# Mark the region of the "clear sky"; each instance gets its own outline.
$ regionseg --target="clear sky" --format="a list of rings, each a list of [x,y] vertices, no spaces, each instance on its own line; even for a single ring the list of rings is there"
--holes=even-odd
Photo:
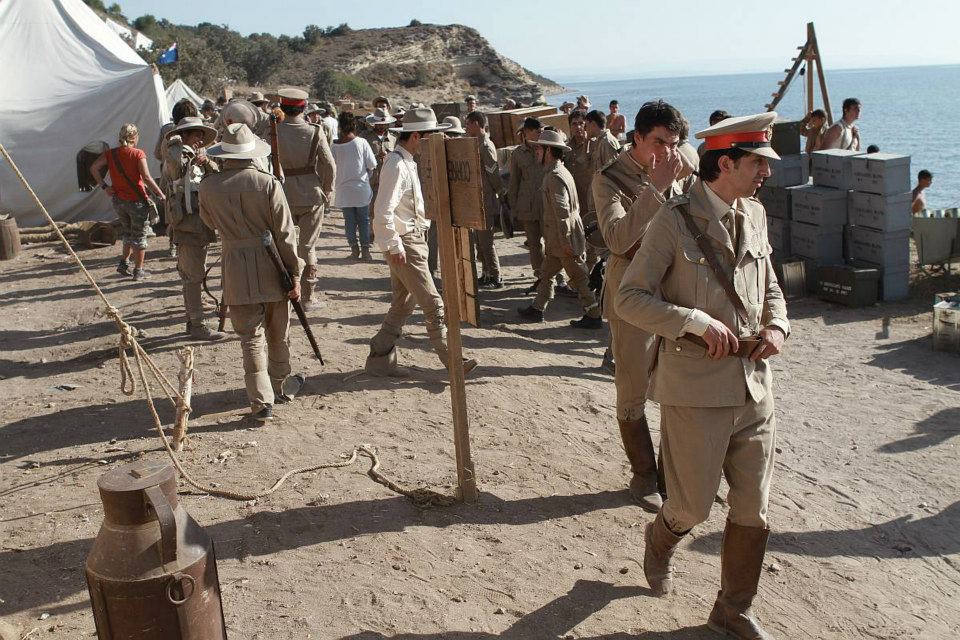
[[[812,0],[779,1],[735,0],[728,2],[697,0],[658,2],[627,0],[526,2],[503,0],[367,0],[359,2],[340,1],[243,0],[200,2],[194,0],[118,0],[126,16],[131,20],[147,12],[179,24],[223,23],[245,35],[254,32],[299,35],[306,24],[335,25],[345,22],[355,28],[407,25],[413,17],[425,23],[460,23],[476,28],[501,53],[537,72],[560,81],[770,71],[782,71],[805,38],[805,23],[814,20],[825,67],[829,69],[960,63],[960,40],[955,33],[960,22],[960,2],[874,0],[855,2]]]

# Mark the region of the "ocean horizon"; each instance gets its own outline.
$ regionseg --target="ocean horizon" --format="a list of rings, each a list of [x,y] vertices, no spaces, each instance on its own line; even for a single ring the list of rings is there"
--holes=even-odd
[[[953,91],[960,86],[960,64],[926,66],[827,70],[826,78],[834,119],[840,118],[843,99],[856,96],[864,105],[859,123],[863,147],[875,143],[884,152],[911,156],[911,186],[915,186],[917,172],[924,168],[934,173],[934,184],[926,193],[929,208],[960,207],[960,178],[953,169],[950,159],[954,154],[950,145],[960,140],[960,121],[953,104]],[[691,123],[691,134],[707,126],[709,113],[721,108],[736,116],[762,112],[785,74],[767,72],[714,75],[694,75],[587,81],[555,79],[568,90],[548,96],[551,103],[559,104],[566,100],[574,101],[579,94],[586,94],[594,107],[606,112],[610,100],[617,99],[630,127],[632,119],[644,101],[661,98],[677,107]],[[799,119],[804,116],[805,79],[797,76],[777,110],[783,118]],[[815,82],[815,106],[821,107],[819,84]]]

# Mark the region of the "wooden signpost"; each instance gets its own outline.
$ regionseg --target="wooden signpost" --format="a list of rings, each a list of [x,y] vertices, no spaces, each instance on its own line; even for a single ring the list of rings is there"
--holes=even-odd
[[[476,270],[471,255],[469,229],[485,229],[482,188],[482,170],[479,153],[479,141],[475,138],[448,139],[441,132],[422,139],[418,166],[423,187],[426,215],[437,226],[447,329],[450,384],[459,497],[466,502],[475,502],[477,498],[476,477],[471,457],[460,327],[462,320],[478,326],[479,320],[476,292]]]

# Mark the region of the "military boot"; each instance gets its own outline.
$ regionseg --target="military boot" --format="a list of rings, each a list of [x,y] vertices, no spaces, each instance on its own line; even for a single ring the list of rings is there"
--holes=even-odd
[[[368,374],[380,377],[408,377],[410,372],[407,368],[398,366],[397,361],[397,350],[393,346],[386,354],[377,354],[372,347],[366,359],[364,370]]]
[[[318,269],[316,265],[307,265],[301,276],[301,295],[300,302],[302,307],[305,312],[309,312],[320,308],[324,305],[317,297],[315,287],[317,280],[317,275]]]
[[[662,505],[662,499],[658,489],[658,479],[656,457],[646,417],[642,416],[639,420],[618,420],[623,445],[633,474],[629,486],[630,493],[634,500],[646,511],[657,514]]]
[[[721,589],[707,623],[709,628],[719,633],[743,640],[774,640],[772,636],[765,631],[753,613],[752,606],[757,591],[763,564],[769,529],[761,527],[748,527],[734,524],[728,520],[724,532],[721,553]]]
[[[666,526],[662,514],[658,514],[654,521],[646,525],[645,532],[645,545],[643,563],[643,570],[649,586],[656,596],[663,596],[669,594],[673,587],[673,568],[672,559],[676,548],[684,534],[678,535],[674,533]]]
[[[444,344],[439,344],[435,346],[435,350],[441,362],[445,368],[449,369],[449,354],[447,346]],[[473,358],[462,358],[464,375],[465,377],[479,365],[478,360]]]
[[[223,340],[229,337],[227,333],[214,330],[201,321],[188,321],[186,327],[186,333],[192,338],[197,340],[214,341],[218,341]]]
[[[361,251],[359,246],[355,244],[351,244],[351,259],[356,260],[360,259],[361,255]]]
[[[362,246],[361,249],[360,259],[364,262],[372,262],[373,258],[371,254],[369,246]]]

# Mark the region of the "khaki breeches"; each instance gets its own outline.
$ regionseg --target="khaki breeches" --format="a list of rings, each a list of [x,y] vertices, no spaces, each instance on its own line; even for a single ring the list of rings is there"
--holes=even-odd
[[[203,319],[202,290],[202,285],[206,269],[207,245],[200,246],[180,243],[177,249],[177,269],[182,281],[183,296],[186,313],[187,321],[193,323],[201,323]]]
[[[536,278],[541,278],[541,269],[544,258],[543,240],[541,223],[538,221],[523,220],[522,223],[528,246],[531,267]]]
[[[376,355],[384,355],[392,349],[401,334],[404,324],[417,306],[422,309],[429,338],[433,347],[443,359],[446,353],[446,328],[444,322],[444,305],[428,269],[428,248],[422,231],[415,230],[401,236],[407,261],[402,265],[389,264],[390,269],[392,296],[391,305],[378,332],[371,341],[371,345]]]
[[[228,307],[230,320],[235,332],[240,338],[243,359],[245,384],[251,407],[257,410],[264,405],[273,404],[284,380],[291,372],[288,335],[290,311],[290,304],[288,300],[258,304],[232,305]]]
[[[625,267],[623,259],[613,256],[608,259],[603,290],[603,311],[608,320],[611,333],[611,348],[616,364],[614,378],[617,397],[616,407],[618,420],[638,420],[644,417],[644,411],[649,381],[649,369],[654,356],[656,339],[654,335],[646,332],[620,318],[615,309],[615,299]]]
[[[477,230],[475,233],[478,258],[481,262],[483,275],[491,276],[496,279],[500,279],[500,266],[499,257],[494,242],[494,231],[491,229]]]
[[[316,246],[318,242],[322,226],[326,205],[318,205],[314,206],[303,206],[291,207],[292,218],[297,230],[297,252],[299,257],[304,260],[307,266],[316,265]]]
[[[727,518],[735,524],[750,527],[766,527],[769,491],[774,465],[776,438],[773,393],[768,393],[759,403],[749,398],[744,406],[702,408],[661,405],[661,449],[668,497],[662,506],[662,514],[671,531],[679,534],[691,529],[708,518],[723,473],[729,485]]]
[[[549,254],[543,258],[536,295],[533,306],[543,311],[554,296],[554,277],[563,270],[568,275],[570,286],[577,291],[579,301],[588,316],[599,318],[601,312],[594,293],[589,287],[589,281],[582,255],[578,256],[566,256],[560,257]]]

